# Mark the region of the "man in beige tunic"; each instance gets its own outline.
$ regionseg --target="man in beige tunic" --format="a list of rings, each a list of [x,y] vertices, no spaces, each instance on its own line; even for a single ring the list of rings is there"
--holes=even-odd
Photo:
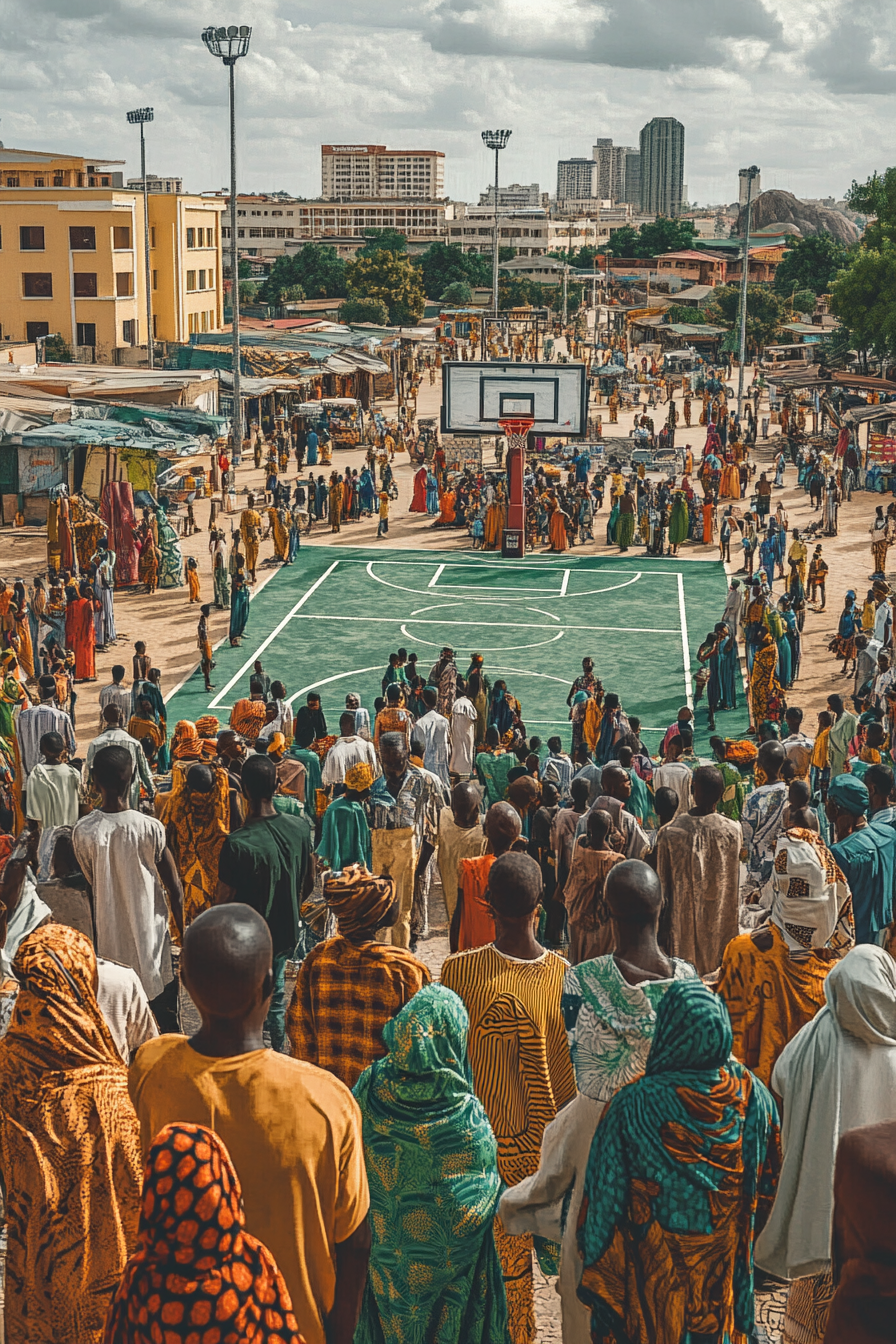
[[[723,776],[716,766],[701,766],[694,771],[692,785],[694,806],[661,829],[656,842],[657,870],[666,900],[660,927],[660,943],[669,954],[692,963],[702,977],[718,969],[727,943],[738,934],[739,864],[742,836],[739,825],[715,811],[725,789]]]
[[[247,507],[241,514],[239,531],[242,539],[246,557],[246,566],[251,582],[255,582],[262,526],[261,516],[254,508],[255,503],[254,496],[249,495],[247,501]]]

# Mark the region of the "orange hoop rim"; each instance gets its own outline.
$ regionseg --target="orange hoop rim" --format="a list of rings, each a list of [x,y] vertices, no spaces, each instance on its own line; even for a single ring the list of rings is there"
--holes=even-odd
[[[505,434],[509,436],[525,436],[530,432],[535,422],[533,418],[509,418],[498,421],[500,427]]]

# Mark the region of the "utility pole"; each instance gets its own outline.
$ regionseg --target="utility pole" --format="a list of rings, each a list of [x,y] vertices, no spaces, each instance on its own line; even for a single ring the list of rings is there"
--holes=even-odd
[[[152,318],[152,273],[150,267],[150,236],[148,214],[148,187],[146,173],[146,166],[144,124],[154,119],[153,107],[146,107],[127,112],[127,119],[130,124],[139,124],[140,132],[141,174],[144,210],[144,247],[147,333],[146,337],[148,364],[149,369],[154,368],[154,340]]]
[[[759,166],[753,165],[741,173],[747,176],[747,192],[740,305],[739,356],[739,370],[737,404],[738,421],[742,413],[746,343],[748,264],[750,237],[752,193],[753,183],[760,175]]]
[[[507,144],[512,132],[508,129],[501,130],[486,130],[480,134],[487,148],[494,151],[495,159],[493,245],[492,309],[494,318],[498,318],[499,240],[499,153]]]

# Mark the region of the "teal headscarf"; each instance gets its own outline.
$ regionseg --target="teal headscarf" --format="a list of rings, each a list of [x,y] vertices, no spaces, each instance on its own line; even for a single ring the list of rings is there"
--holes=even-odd
[[[492,1230],[495,1210],[502,1183],[497,1170],[497,1144],[485,1112],[473,1091],[466,1049],[469,1017],[459,996],[438,984],[423,987],[382,1030],[388,1054],[365,1070],[353,1091],[362,1113],[364,1149],[370,1187],[372,1244],[369,1277],[354,1344],[381,1344],[400,1338],[404,1344],[510,1344],[504,1285]]]
[[[687,1339],[706,1327],[701,1308],[715,1307],[714,1340],[753,1331],[753,1234],[770,1210],[781,1159],[777,1117],[774,1101],[762,1083],[731,1057],[732,1029],[725,1003],[696,979],[673,983],[657,1009],[656,1028],[643,1078],[622,1088],[609,1104],[595,1134],[587,1168],[578,1241],[584,1264],[579,1296],[591,1309],[594,1338],[609,1336],[624,1344],[650,1336],[653,1317],[681,1321],[676,1338]],[[646,1302],[626,1284],[650,1284]]]

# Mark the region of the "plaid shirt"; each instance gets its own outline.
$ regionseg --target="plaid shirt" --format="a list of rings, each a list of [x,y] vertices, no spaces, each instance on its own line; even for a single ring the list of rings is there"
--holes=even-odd
[[[352,1089],[365,1068],[388,1052],[382,1041],[383,1026],[424,986],[431,982],[430,971],[407,950],[375,942],[354,943],[338,935],[315,946],[300,965],[294,993],[287,1015],[287,1031],[293,1055],[329,1071]]]

